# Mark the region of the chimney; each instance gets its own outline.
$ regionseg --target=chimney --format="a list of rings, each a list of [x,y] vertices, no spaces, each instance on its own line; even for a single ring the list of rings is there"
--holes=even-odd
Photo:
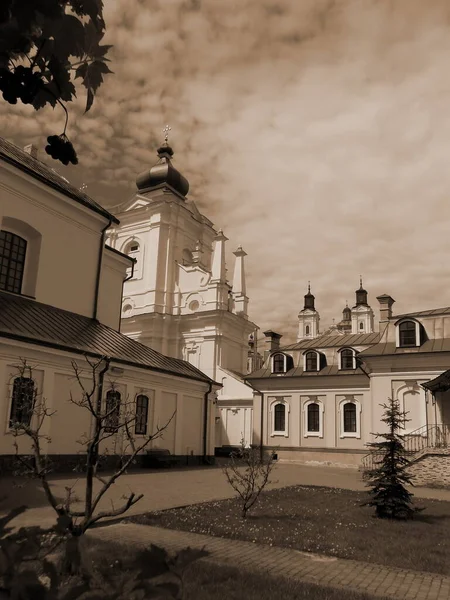
[[[38,159],[38,148],[32,144],[29,144],[22,149],[27,153],[33,158]]]
[[[392,297],[386,294],[384,294],[377,297],[380,305],[380,323],[385,322],[392,317],[393,313],[392,312],[392,306],[395,301]]]
[[[270,330],[264,332],[264,336],[266,337],[266,342],[265,359],[268,354],[280,348],[280,339],[282,335]]]

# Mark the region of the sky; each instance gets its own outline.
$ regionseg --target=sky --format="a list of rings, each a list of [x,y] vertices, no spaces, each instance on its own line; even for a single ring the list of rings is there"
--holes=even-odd
[[[76,147],[80,163],[74,168],[52,162],[52,166],[76,185],[87,184],[87,193],[108,208],[133,196],[136,175],[153,165],[166,122],[171,126],[170,141],[175,151],[174,164],[190,181],[190,197],[227,237],[230,280],[233,269],[232,253],[240,244],[245,248],[250,318],[264,330],[270,328],[283,334],[283,343],[295,342],[297,319],[309,279],[323,328],[340,319],[346,302],[353,306],[360,273],[378,321],[377,294],[391,294],[396,314],[450,305],[449,211],[450,181],[450,2],[444,0],[205,0],[105,0],[106,43],[115,44],[110,54],[112,75],[107,76],[90,112],[83,116],[85,97],[80,89],[76,103],[70,105],[69,137]],[[46,136],[63,131],[64,111],[48,108],[36,113],[30,107],[0,102],[0,135],[22,146],[33,142],[43,150]]]

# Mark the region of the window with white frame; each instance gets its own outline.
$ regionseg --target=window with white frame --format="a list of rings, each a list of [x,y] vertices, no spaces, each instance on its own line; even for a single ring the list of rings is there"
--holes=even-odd
[[[397,347],[401,348],[408,347],[416,347],[420,345],[420,324],[413,320],[405,320],[397,324],[396,331]]]
[[[323,437],[323,422],[324,406],[322,401],[315,397],[311,398],[303,404],[304,420],[304,437]]]
[[[340,438],[360,438],[361,436],[360,430],[361,410],[361,406],[360,402],[354,399],[345,399],[340,402],[339,408],[340,416]]]
[[[120,410],[121,394],[117,390],[111,389],[106,393],[105,412],[104,431],[111,433],[117,432],[119,424]]]
[[[123,252],[136,261],[134,264],[127,268],[127,276],[129,276],[133,273],[132,279],[137,279],[141,274],[142,261],[140,244],[137,239],[133,239],[125,245]]]
[[[271,400],[270,407],[271,435],[272,437],[278,435],[288,437],[288,433],[289,403],[284,400],[284,398],[276,398]]]
[[[287,355],[281,352],[279,352],[272,355],[271,360],[271,372],[274,374],[281,374],[286,372],[293,368],[293,358],[289,355]]]
[[[307,372],[316,372],[320,370],[320,354],[316,351],[309,351],[304,354],[304,370]]]
[[[12,389],[11,403],[9,423],[10,428],[22,424],[30,427],[30,425],[35,403],[36,395],[35,385],[33,379],[29,377],[21,377],[23,376],[14,378]]]
[[[349,348],[345,348],[339,351],[339,370],[352,370],[356,369],[356,353],[354,349]]]

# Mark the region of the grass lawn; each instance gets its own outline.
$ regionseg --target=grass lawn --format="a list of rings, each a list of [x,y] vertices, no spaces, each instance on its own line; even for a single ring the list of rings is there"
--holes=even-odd
[[[240,515],[240,506],[237,499],[209,502],[178,509],[172,509],[128,518],[133,522],[277,546],[408,569],[434,572],[450,576],[450,502],[432,500],[416,499],[417,505],[426,509],[409,522],[384,520],[373,517],[373,508],[360,506],[368,497],[367,493],[339,489],[310,486],[293,486],[262,493],[257,504],[244,521]]]

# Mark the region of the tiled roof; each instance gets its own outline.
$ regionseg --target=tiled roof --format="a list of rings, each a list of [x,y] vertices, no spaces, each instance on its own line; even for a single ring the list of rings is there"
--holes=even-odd
[[[97,202],[68,182],[47,165],[16,146],[10,142],[0,137],[0,158],[13,165],[19,169],[79,203],[111,220],[118,225],[119,223],[118,219],[97,203]]]
[[[440,352],[450,352],[450,339],[446,338],[441,339],[431,339],[426,341],[419,347],[401,348],[397,348],[395,342],[379,343],[361,352],[360,355],[363,358],[367,356],[395,355],[406,354],[429,353]]]
[[[324,335],[314,338],[300,341],[294,344],[280,348],[280,350],[304,350],[310,348],[318,349],[322,348],[335,347],[351,346],[370,345],[378,343],[381,338],[381,334],[378,331],[373,333],[360,334],[328,335]]]
[[[394,315],[393,319],[398,319],[406,317],[416,317],[435,316],[439,315],[450,314],[450,307],[443,307],[445,308],[432,309],[423,311],[401,314],[403,315]]]
[[[99,357],[108,356],[115,362],[174,375],[207,382],[212,380],[189,363],[178,359],[167,357],[152,349],[135,341],[111,328],[104,325],[93,319],[38,302],[31,299],[3,292],[0,292],[0,337],[8,338],[76,353]]]

